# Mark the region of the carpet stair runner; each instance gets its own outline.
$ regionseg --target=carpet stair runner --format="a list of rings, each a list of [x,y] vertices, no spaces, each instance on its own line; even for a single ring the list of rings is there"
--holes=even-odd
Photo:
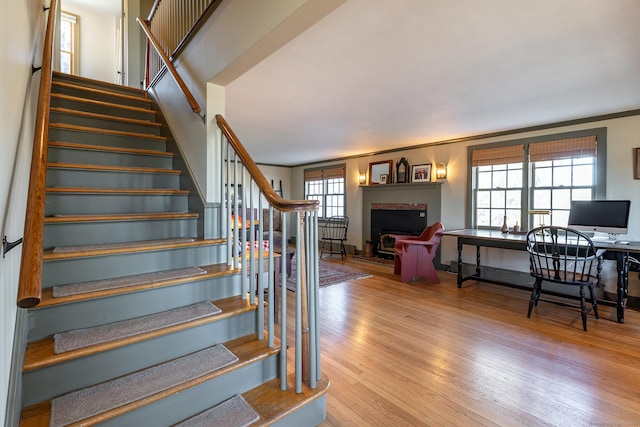
[[[188,426],[209,425],[269,425],[283,421],[297,425],[315,425],[323,420],[328,382],[324,377],[316,390],[281,390],[279,378],[279,344],[269,349],[266,340],[257,340],[257,308],[242,298],[239,273],[229,269],[226,263],[217,264],[226,238],[204,239],[204,203],[193,197],[195,186],[163,121],[145,92],[54,72],[50,112],[41,303],[28,311],[28,329],[23,361],[21,426],[106,425],[166,426],[181,423]]]

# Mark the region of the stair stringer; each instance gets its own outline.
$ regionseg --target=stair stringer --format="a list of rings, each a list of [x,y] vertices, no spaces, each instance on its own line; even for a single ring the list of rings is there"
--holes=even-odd
[[[153,103],[156,112],[156,120],[161,124],[162,134],[167,137],[165,144],[167,152],[173,153],[174,167],[178,169],[188,171],[188,173],[180,176],[180,187],[189,190],[189,198],[188,203],[200,212],[204,212],[198,223],[198,230],[205,238],[209,238],[221,236],[219,224],[219,218],[221,206],[219,202],[211,202],[205,203],[205,198],[202,190],[194,178],[194,174],[181,148],[181,146],[171,130],[171,127],[153,91],[150,91],[148,94]],[[203,129],[206,123],[202,123]],[[205,139],[202,143],[207,144]]]

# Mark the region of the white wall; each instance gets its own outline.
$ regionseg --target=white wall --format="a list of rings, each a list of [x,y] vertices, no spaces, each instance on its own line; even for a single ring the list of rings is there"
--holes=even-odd
[[[79,16],[80,43],[79,50],[79,66],[78,75],[107,82],[116,83],[117,71],[117,65],[116,26],[118,25],[119,17],[98,12],[63,2],[61,6],[63,11]]]
[[[40,1],[26,1],[0,0],[0,8],[6,18],[0,28],[0,64],[0,92],[2,96],[0,103],[0,128],[3,134],[0,143],[0,237],[7,236],[8,241],[15,241],[23,236],[27,188],[33,138],[35,107],[40,73],[36,73],[32,79],[31,64],[39,66],[41,62],[39,35],[44,33],[45,15]],[[4,425],[9,418],[5,408],[9,397],[9,380],[17,310],[16,303],[21,250],[19,246],[0,259],[0,425]]]
[[[606,191],[608,199],[631,199],[631,208],[628,240],[640,241],[640,180],[633,180],[633,148],[640,147],[640,116],[628,117],[511,135],[458,143],[437,145],[373,156],[319,163],[312,167],[335,163],[346,163],[347,183],[347,215],[351,218],[347,241],[361,250],[363,245],[362,214],[362,190],[358,184],[358,170],[367,171],[369,162],[385,160],[393,160],[394,164],[403,156],[412,164],[445,162],[448,166],[448,178],[441,186],[442,195],[441,216],[446,229],[451,230],[464,228],[467,196],[467,147],[473,145],[601,127],[607,127],[607,182]],[[517,252],[512,251],[483,249],[481,256],[485,265],[528,272],[528,258]],[[445,237],[441,244],[441,262],[447,264],[457,261],[457,246],[454,238]],[[303,181],[303,169],[313,166],[297,167],[292,170],[292,198],[302,198],[304,194]],[[629,283],[630,295],[640,296],[640,282],[636,274],[631,274]],[[612,262],[607,260],[607,292],[614,286],[615,272],[611,275]],[[475,251],[464,251],[464,262],[475,263]]]
[[[208,188],[207,183],[216,175],[217,159],[217,128],[214,115],[224,111],[224,86],[312,25],[346,0],[271,0],[267,2],[257,2],[253,0],[237,0],[222,3],[192,39],[177,59],[174,65],[206,115],[206,126],[203,133],[200,124],[195,124],[199,117],[191,112],[183,96],[167,73],[154,88],[154,92],[190,166],[197,184],[208,202],[216,202],[216,190]],[[233,120],[227,117],[233,128]],[[216,95],[219,99],[210,99]]]

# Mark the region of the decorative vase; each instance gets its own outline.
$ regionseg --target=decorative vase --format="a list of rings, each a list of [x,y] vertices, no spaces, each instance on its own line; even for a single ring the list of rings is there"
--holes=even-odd
[[[507,216],[505,215],[503,220],[503,224],[501,228],[501,232],[504,233],[508,233],[507,218]]]

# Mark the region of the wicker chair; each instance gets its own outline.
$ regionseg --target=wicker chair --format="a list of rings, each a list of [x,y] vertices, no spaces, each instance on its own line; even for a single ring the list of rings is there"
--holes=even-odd
[[[531,296],[527,317],[531,316],[533,307],[537,306],[541,292],[542,282],[546,281],[559,284],[579,287],[580,305],[583,327],[583,331],[587,331],[587,314],[593,310],[596,320],[599,316],[597,302],[594,297],[593,286],[599,286],[604,249],[596,249],[590,238],[579,231],[563,227],[551,226],[542,226],[529,231],[527,235],[527,249],[530,255],[530,272],[535,279]],[[589,299],[591,306],[587,307],[586,303],[585,288],[589,289]]]

